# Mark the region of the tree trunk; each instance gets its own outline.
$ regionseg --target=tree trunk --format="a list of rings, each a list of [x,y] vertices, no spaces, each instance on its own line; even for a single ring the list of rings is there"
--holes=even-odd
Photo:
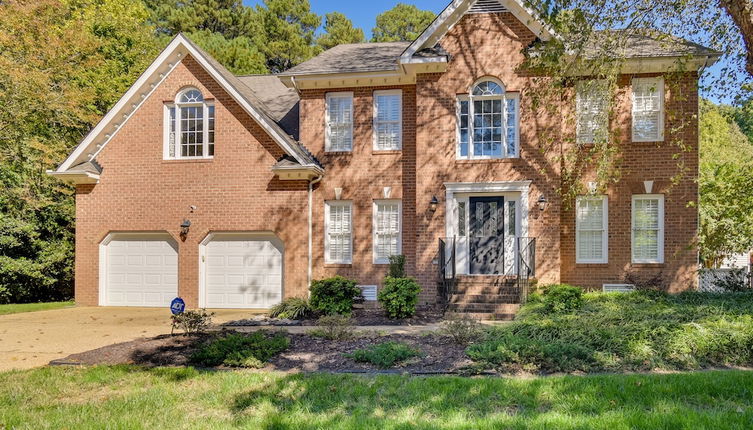
[[[749,74],[753,75],[753,0],[719,0],[721,5],[728,13],[739,28],[743,37],[746,48],[747,56],[746,69]]]

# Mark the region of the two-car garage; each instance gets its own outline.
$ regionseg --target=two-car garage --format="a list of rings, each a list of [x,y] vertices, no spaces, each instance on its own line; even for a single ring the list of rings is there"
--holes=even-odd
[[[235,233],[210,233],[199,245],[199,256],[198,267],[199,275],[198,296],[199,306],[209,308],[234,308],[265,309],[281,301],[283,284],[283,243],[271,233]],[[177,243],[168,233],[114,233],[107,236],[100,244],[100,306],[168,306],[171,300],[178,296],[178,256],[179,248]]]

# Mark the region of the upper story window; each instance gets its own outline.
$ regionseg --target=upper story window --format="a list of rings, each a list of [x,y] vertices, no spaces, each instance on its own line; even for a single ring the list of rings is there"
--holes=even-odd
[[[589,144],[597,142],[604,142],[607,138],[609,113],[608,98],[608,89],[606,80],[586,80],[580,81],[576,84],[576,138],[578,144]]]
[[[374,122],[373,126],[374,144],[374,150],[397,150],[401,149],[402,134],[402,90],[374,91]]]
[[[459,96],[457,110],[458,140],[457,157],[474,159],[505,158],[517,157],[519,153],[519,95],[515,93],[505,93],[505,88],[500,82],[493,80],[483,80],[473,86],[470,95]]]
[[[339,92],[337,93],[327,93],[326,98],[326,109],[325,118],[326,125],[325,136],[325,151],[335,152],[352,151],[353,131],[353,92]]]
[[[165,105],[166,126],[165,133],[165,149],[164,158],[169,159],[192,158],[210,158],[214,156],[215,110],[213,103],[206,101],[200,91],[195,88],[187,88],[177,94],[175,102]]]
[[[655,142],[664,140],[664,80],[660,77],[655,78],[634,78],[632,81],[632,140],[635,142]]]

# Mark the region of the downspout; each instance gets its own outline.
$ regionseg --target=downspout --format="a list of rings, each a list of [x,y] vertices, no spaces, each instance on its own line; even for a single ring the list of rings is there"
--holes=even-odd
[[[313,186],[324,178],[321,174],[315,178],[309,181],[308,194],[308,256],[307,279],[309,289],[312,281],[312,236],[313,232],[312,221],[312,209],[313,201],[312,197],[313,191]],[[310,288],[309,290],[308,290],[310,295]]]

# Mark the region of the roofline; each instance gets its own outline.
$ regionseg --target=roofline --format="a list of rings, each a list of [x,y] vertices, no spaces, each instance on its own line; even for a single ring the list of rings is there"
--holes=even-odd
[[[177,53],[175,61],[168,63],[168,68],[159,74],[159,79],[149,84],[149,80],[160,71],[179,48],[184,48],[231,96],[276,142],[287,154],[291,156],[302,165],[310,165],[307,161],[301,158],[277,128],[273,125],[244,97],[212,66],[187,37],[180,33],[174,37],[168,45],[128,90],[87,135],[56,170],[56,172],[64,172],[72,166],[94,143],[98,136],[105,132],[106,127],[115,122],[119,114],[123,115],[123,123],[115,123],[115,131],[105,135],[105,139],[85,161],[89,161],[95,158],[112,139],[133,114],[184,58],[181,52]],[[128,103],[133,101],[147,84],[151,85],[148,90],[141,93],[140,100],[132,104],[132,110],[127,108]]]
[[[99,182],[100,176],[101,175],[89,172],[73,171],[64,171],[62,172],[58,171],[48,170],[45,172],[49,175],[64,181],[69,182],[76,184],[95,184]]]

